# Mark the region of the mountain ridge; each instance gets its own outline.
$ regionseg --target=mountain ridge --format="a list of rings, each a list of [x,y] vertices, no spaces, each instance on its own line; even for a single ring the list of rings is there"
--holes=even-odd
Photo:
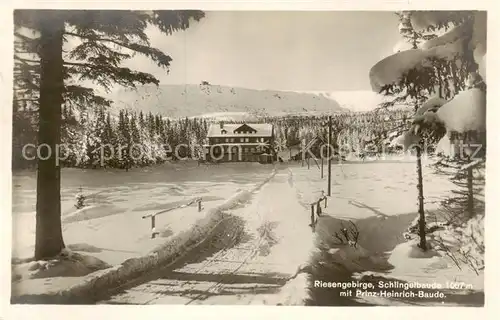
[[[351,111],[343,107],[334,99],[309,93],[286,91],[232,87],[205,83],[198,85],[189,84],[183,85],[177,85],[167,84],[156,86],[149,85],[141,86],[136,89],[122,89],[115,92],[112,97],[114,110],[125,109],[154,113],[170,118],[199,117],[210,117],[241,118],[246,119],[270,116],[296,115],[298,114],[319,115],[332,114]]]

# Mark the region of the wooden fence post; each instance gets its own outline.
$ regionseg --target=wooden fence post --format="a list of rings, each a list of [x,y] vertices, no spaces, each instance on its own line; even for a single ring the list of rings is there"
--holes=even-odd
[[[311,204],[311,227],[314,227],[315,222],[314,211],[314,204]]]
[[[142,216],[142,220],[143,219],[151,218],[151,239],[153,239],[160,234],[160,233],[156,231],[156,215],[171,211],[176,209],[183,208],[190,206],[191,206],[196,202],[198,202],[198,210],[199,212],[203,210],[202,202],[202,198],[196,198],[192,200],[191,200],[186,204],[181,205],[176,207],[163,210],[155,213]]]
[[[316,213],[318,217],[322,214],[321,203],[321,198],[317,203]]]
[[[155,225],[155,215],[152,215],[151,218],[151,238],[155,238],[157,233],[156,234]]]
[[[322,171],[324,171],[323,167],[324,169],[324,162],[323,155],[321,155],[321,179],[325,178],[324,177],[324,172]]]

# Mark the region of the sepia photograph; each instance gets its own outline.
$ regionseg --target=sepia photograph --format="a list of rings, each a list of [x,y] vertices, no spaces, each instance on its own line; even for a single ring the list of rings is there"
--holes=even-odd
[[[198,305],[483,307],[485,302],[486,90],[487,10],[327,11],[16,9],[13,14],[13,56],[11,170],[12,226],[10,304],[15,305]]]

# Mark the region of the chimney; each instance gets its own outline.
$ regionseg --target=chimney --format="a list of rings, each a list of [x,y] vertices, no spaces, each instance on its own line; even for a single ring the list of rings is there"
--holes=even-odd
[[[224,127],[224,122],[222,121],[220,121],[220,129],[223,129]]]

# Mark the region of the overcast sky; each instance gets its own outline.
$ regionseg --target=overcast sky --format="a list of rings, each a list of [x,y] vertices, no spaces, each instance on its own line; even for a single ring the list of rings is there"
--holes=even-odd
[[[250,88],[301,91],[363,91],[370,90],[368,75],[369,69],[379,60],[392,53],[394,45],[399,41],[398,22],[396,15],[391,12],[290,12],[278,12],[218,11],[206,13],[206,17],[186,31],[166,36],[155,30],[150,31],[152,45],[166,52],[173,58],[170,74],[158,68],[145,58],[139,57],[130,62],[132,67],[154,74],[165,84],[199,83],[205,81],[215,84]]]

